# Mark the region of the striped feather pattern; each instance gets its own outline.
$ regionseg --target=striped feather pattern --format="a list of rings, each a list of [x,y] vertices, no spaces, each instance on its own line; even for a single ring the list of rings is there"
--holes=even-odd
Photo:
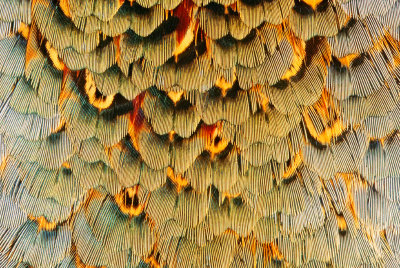
[[[136,0],[58,0],[0,0],[0,267],[125,267],[398,267],[400,263],[400,212],[399,207],[400,147],[400,1],[346,0]]]

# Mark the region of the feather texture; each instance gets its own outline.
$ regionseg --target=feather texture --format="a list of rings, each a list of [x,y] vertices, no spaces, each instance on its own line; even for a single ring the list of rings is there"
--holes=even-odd
[[[346,0],[136,0],[34,0],[0,1],[0,267],[55,267],[59,268],[96,267],[398,267],[400,263],[399,159],[400,155],[400,1]]]

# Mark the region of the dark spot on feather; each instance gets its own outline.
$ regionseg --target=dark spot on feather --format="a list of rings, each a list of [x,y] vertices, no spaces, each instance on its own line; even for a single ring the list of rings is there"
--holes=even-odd
[[[230,34],[227,35],[217,40],[216,39],[216,43],[222,47],[227,48],[229,48],[235,45],[236,45],[237,40],[233,38]]]
[[[153,95],[153,96],[157,96],[158,97],[159,95],[164,93],[165,94],[163,91],[159,91],[156,86],[152,86],[146,91],[149,93]]]
[[[294,173],[291,177],[283,179],[282,182],[283,184],[288,185],[295,181],[297,179],[297,175],[295,174]]]
[[[57,132],[54,133],[61,133],[65,131],[66,129],[66,124],[64,124],[61,126],[62,127],[58,129]]]
[[[319,53],[320,53],[320,45],[323,41],[325,37],[317,36],[315,36],[307,41],[306,44],[305,49],[306,55],[304,61],[303,61],[306,66],[310,65],[311,63],[312,58]]]
[[[239,19],[240,15],[238,11],[233,9],[231,5],[229,6],[228,7],[228,12],[227,16],[232,17],[236,16],[237,17],[238,17]]]
[[[329,0],[324,0],[318,4],[316,8],[316,11],[321,13],[324,12],[328,9],[329,5]]]
[[[169,108],[173,106],[174,105],[173,101],[169,98],[166,92],[159,90],[154,86],[153,86],[149,88],[148,92],[154,96],[158,99],[161,105],[163,105],[164,108]]]
[[[388,135],[390,136],[386,138],[386,143],[384,144],[389,145],[393,143],[396,143],[398,133],[399,132],[395,131],[390,135]]]
[[[362,53],[364,54],[360,54],[360,56],[359,56],[354,59],[353,60],[350,65],[353,68],[355,68],[363,64],[366,59],[368,58],[366,54]]]
[[[222,139],[218,136],[213,140],[214,146],[217,146],[221,140]]]
[[[336,137],[335,138],[334,142],[336,143],[340,143],[344,141],[346,141],[346,139],[347,135],[352,131],[348,129],[344,131],[338,136]]]
[[[368,150],[372,150],[371,151],[379,148],[380,147],[380,143],[379,140],[371,140],[369,144],[369,146]]]
[[[124,202],[125,206],[130,207],[131,207],[133,202],[131,197],[129,195],[128,191],[125,191],[124,194]]]
[[[206,151],[202,151],[202,153],[200,155],[201,158],[209,160],[211,157],[210,152],[209,152],[205,150]]]
[[[346,73],[347,71],[347,67],[343,65],[342,64],[336,57],[332,56],[331,66],[333,67],[336,72],[341,73]]]
[[[207,97],[213,99],[218,98],[222,96],[221,91],[218,87],[213,86],[208,92]]]
[[[171,16],[166,20],[162,22],[160,26],[155,29],[150,35],[145,38],[145,40],[149,42],[153,42],[161,40],[163,36],[169,35],[170,34],[174,32],[179,23],[179,18]]]
[[[271,261],[270,262],[272,267],[283,267],[287,264],[283,261],[283,257],[282,260],[276,259],[271,259]]]
[[[58,142],[60,140],[61,134],[62,133],[51,133],[48,137],[48,141],[50,144],[54,144]]]
[[[184,192],[189,193],[195,190],[194,189],[189,183],[188,185],[184,187]]]
[[[94,97],[95,97],[95,99],[103,98],[103,96],[101,92],[97,89],[96,89]]]
[[[175,185],[173,181],[167,176],[167,179],[165,184],[165,188],[169,190],[170,191],[174,191],[175,189]],[[175,201],[175,205],[177,204],[178,200],[177,198]]]
[[[139,200],[137,195],[135,194],[132,201],[131,200],[131,205],[135,208],[137,208],[139,204]]]
[[[219,196],[219,192],[217,188],[213,185],[212,184],[208,187],[210,187],[211,199],[216,203],[218,203]]]
[[[202,55],[207,51],[206,42],[204,38],[202,39],[200,34],[197,35],[197,41],[193,40],[191,44],[186,48],[184,52],[183,52],[177,56],[177,61],[176,63],[177,67],[185,67],[183,66],[191,63],[197,59],[198,57]],[[172,59],[171,57],[171,62],[174,61],[173,57]]]
[[[235,82],[232,86],[227,92],[226,97],[230,99],[235,100],[237,97],[239,93],[240,88],[238,83],[236,80]]]
[[[243,204],[243,201],[241,197],[239,196],[234,198],[233,197],[232,201],[234,205],[239,207],[240,206]]]
[[[276,83],[272,85],[274,87],[280,90],[282,90],[286,89],[289,85],[289,81],[286,79],[282,79],[284,80],[280,80]]]
[[[174,139],[173,143],[174,141],[174,146],[178,146],[181,145],[184,140],[184,138],[183,138],[178,135],[174,135]]]
[[[96,49],[98,50],[103,48],[110,44],[113,40],[113,38],[109,36],[105,36],[102,34],[99,35],[100,40],[99,38],[99,44],[98,44]]]
[[[131,63],[130,65],[129,63],[128,73],[128,77],[132,77],[133,73],[133,63]]]
[[[137,44],[141,42],[145,39],[134,32],[134,31],[130,29],[128,30],[127,30],[124,37],[123,36],[124,40],[123,41],[127,44],[132,46]]]
[[[241,156],[240,154],[237,154],[237,158],[238,168],[239,173],[242,174],[245,172],[243,169],[242,163]]]
[[[110,107],[100,112],[100,115],[104,120],[109,121],[115,120],[117,116],[120,116],[131,112],[132,110],[133,112],[133,103],[129,101],[127,101],[120,104],[113,103]]]
[[[140,5],[135,1],[131,3],[131,8],[134,14],[135,13],[139,15],[146,15],[150,13],[151,11],[151,9],[143,7]],[[127,1],[126,2],[127,4]]]
[[[232,151],[234,147],[232,143],[228,143],[228,144],[220,153],[219,152],[217,156],[219,160],[223,160],[227,158]],[[219,144],[217,143],[215,143],[215,145]],[[217,138],[219,138],[218,135]],[[215,140],[213,141],[215,142]]]
[[[121,106],[119,105],[124,105],[129,102],[130,103],[132,103],[132,101],[125,98],[124,96],[119,93],[117,93],[114,97],[112,105]]]
[[[262,0],[243,0],[241,1],[247,5],[252,6],[256,6],[262,3],[264,1]]]
[[[163,144],[167,142],[169,142],[169,135],[168,133],[163,135],[160,135],[155,133],[159,138],[160,139],[160,143]]]
[[[304,136],[306,136],[306,138],[311,145],[316,148],[320,150],[323,150],[329,147],[320,143],[312,136],[307,128],[302,121],[300,124],[301,125],[301,129],[303,129]]]
[[[164,92],[158,91],[162,94],[160,94],[157,96],[159,99],[162,105],[167,108],[172,107],[174,105],[172,100],[168,97],[168,95]]]
[[[304,62],[303,62],[300,67],[296,74],[295,75],[291,77],[291,81],[295,83],[299,82],[304,76],[306,72],[307,67]]]
[[[69,168],[62,167],[61,170],[63,175],[68,176],[72,175],[72,170]]]
[[[349,30],[357,23],[357,20],[353,18],[350,18],[346,25],[341,29],[339,30],[338,34],[342,33],[348,35]]]
[[[76,85],[76,87],[74,88],[82,97],[83,95],[85,99],[88,103],[89,101],[89,99],[85,92],[86,78],[85,72],[81,71],[83,72],[72,72],[71,75],[72,78]]]
[[[253,29],[240,41],[244,43],[248,43],[252,41],[253,41],[253,39],[257,37],[257,34],[256,29]]]
[[[293,10],[299,14],[304,16],[311,15],[315,12],[314,11],[311,6],[310,6],[304,2],[299,0],[295,0],[295,4],[293,8]]]
[[[187,100],[183,98],[181,98],[176,104],[176,111],[188,111],[192,106],[192,104]]]
[[[340,233],[338,234],[342,236],[342,237],[346,236],[347,230],[343,230],[339,229],[338,233]]]
[[[146,215],[144,211],[142,211],[139,215],[133,218],[133,222],[130,224],[135,223],[138,225],[141,225],[145,220],[146,219]]]
[[[207,5],[203,7],[205,8],[212,11],[213,12],[218,15],[224,15],[225,13],[225,7],[222,5],[215,2],[211,2]]]
[[[39,50],[43,56],[44,54],[50,63],[51,61],[51,60],[49,56],[48,52],[46,48],[46,43],[49,41],[43,37],[41,35],[39,31],[35,31],[35,33],[39,33],[35,35],[30,35],[29,38],[35,38],[37,43],[39,47]]]

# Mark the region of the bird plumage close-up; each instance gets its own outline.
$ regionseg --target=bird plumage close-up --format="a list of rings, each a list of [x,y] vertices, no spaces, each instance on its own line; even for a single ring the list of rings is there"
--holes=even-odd
[[[0,0],[0,268],[51,268],[210,267],[214,268],[235,267],[400,267],[400,0]]]

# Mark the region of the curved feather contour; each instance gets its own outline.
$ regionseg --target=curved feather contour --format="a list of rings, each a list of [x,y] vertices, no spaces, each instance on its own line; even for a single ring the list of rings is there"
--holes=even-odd
[[[349,0],[39,0],[0,0],[0,267],[122,267],[400,267],[400,161],[400,0]]]

